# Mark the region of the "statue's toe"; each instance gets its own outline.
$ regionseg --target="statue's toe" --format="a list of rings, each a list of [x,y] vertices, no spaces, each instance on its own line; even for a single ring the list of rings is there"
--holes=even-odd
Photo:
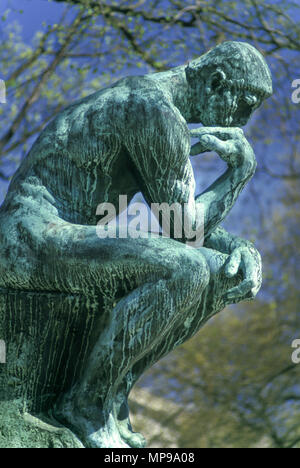
[[[131,437],[130,438],[127,442],[132,448],[142,448],[146,447],[146,440],[144,436],[142,434],[138,433],[132,433]]]
[[[122,438],[130,447],[135,448],[144,448],[146,445],[146,440],[144,436],[140,433],[134,432],[129,430],[129,429],[125,431],[124,429],[120,431],[120,434]]]

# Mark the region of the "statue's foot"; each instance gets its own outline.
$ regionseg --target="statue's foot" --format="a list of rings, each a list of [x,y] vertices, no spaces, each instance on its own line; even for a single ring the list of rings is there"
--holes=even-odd
[[[126,396],[121,399],[122,402],[120,406],[116,401],[114,404],[114,412],[113,412],[116,424],[118,428],[120,435],[124,442],[126,442],[130,447],[135,448],[144,448],[146,445],[146,440],[142,434],[133,431],[130,420],[127,400]]]
[[[130,446],[132,448],[144,448],[146,445],[146,440],[142,434],[140,433],[135,432],[131,429],[130,428],[130,424],[129,419],[127,422],[121,421],[123,422],[117,421],[117,425],[120,435],[124,442]]]
[[[118,427],[112,414],[108,412],[104,415],[101,409],[93,407],[85,407],[84,409],[80,409],[75,405],[73,401],[65,396],[54,408],[52,411],[52,416],[59,422],[76,434],[86,448],[129,448],[130,446],[126,444],[120,435]]]

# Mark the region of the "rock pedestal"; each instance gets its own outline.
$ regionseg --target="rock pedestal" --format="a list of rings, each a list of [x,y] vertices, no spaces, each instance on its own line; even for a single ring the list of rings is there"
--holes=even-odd
[[[62,394],[76,381],[85,365],[88,356],[97,337],[97,330],[100,325],[99,310],[101,309],[100,298],[76,295],[6,290],[0,290],[0,336],[6,344],[6,363],[0,364],[0,448],[45,448],[49,447],[66,448],[79,448],[84,446],[75,435],[52,418],[50,410],[58,395]],[[94,320],[98,315],[97,326]]]

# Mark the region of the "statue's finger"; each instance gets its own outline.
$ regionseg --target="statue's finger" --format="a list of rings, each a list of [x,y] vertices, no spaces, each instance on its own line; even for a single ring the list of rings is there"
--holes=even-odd
[[[191,147],[190,155],[193,156],[203,153],[209,150],[205,144],[201,142],[199,142],[197,143]]]
[[[241,253],[237,248],[231,255],[229,258],[227,263],[225,267],[225,274],[229,279],[237,274],[240,267],[241,261]]]
[[[190,134],[192,138],[200,138],[205,135],[212,135],[222,140],[226,141],[229,139],[235,139],[245,135],[242,129],[238,127],[200,127],[202,128],[194,129],[190,130]]]
[[[228,299],[232,299],[241,298],[248,294],[252,289],[254,287],[253,280],[250,280],[246,279],[239,285],[229,290],[226,295]]]
[[[230,141],[223,141],[212,135],[206,135],[208,134],[201,136],[201,143],[207,147],[209,151],[216,151],[220,156],[221,158],[226,160],[226,157],[231,155],[234,153],[236,149],[234,143]]]
[[[249,252],[242,252],[242,259],[241,266],[243,271],[244,277],[250,280],[250,278],[253,282],[253,287],[256,287],[257,279],[257,272],[256,263],[254,259],[250,254],[249,256]]]

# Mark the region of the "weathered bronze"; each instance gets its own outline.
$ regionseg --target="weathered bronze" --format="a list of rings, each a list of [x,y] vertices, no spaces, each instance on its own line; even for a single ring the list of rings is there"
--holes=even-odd
[[[261,286],[261,257],[250,242],[227,233],[220,225],[231,209],[241,191],[255,172],[256,164],[254,153],[241,128],[272,91],[271,74],[262,55],[248,43],[225,42],[190,63],[165,72],[124,78],[112,85],[73,104],[57,115],[43,131],[15,175],[0,211],[0,339],[4,339],[7,347],[6,364],[0,364],[0,446],[12,447],[142,447],[145,443],[143,436],[133,432],[130,424],[127,400],[130,391],[142,373],[162,357],[194,335],[207,320],[227,305],[254,298]],[[127,194],[129,202],[137,192],[142,192],[147,203],[175,203],[177,211],[170,220],[171,238],[142,233],[139,238],[99,238],[96,228],[99,218],[96,214],[98,205],[105,202],[118,206],[118,196]],[[215,151],[228,165],[226,172],[204,192],[195,198],[195,180],[189,157],[206,151]],[[186,247],[187,235],[174,239],[175,220],[182,215],[184,206],[190,226],[196,226],[200,208],[204,208],[204,245],[198,248]],[[190,132],[188,123],[203,124]],[[191,148],[191,136],[200,140]]]

